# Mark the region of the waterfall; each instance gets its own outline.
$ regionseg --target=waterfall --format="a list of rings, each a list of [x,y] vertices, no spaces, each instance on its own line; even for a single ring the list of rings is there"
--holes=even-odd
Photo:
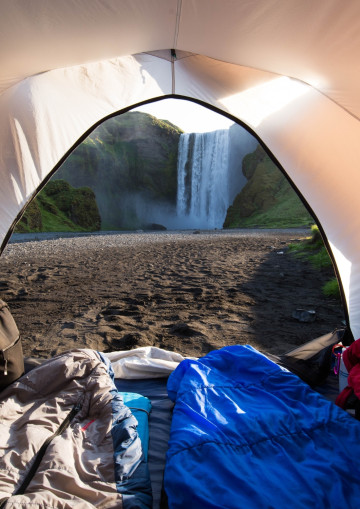
[[[209,229],[222,228],[230,202],[229,177],[229,130],[218,130],[213,132],[203,133],[190,133],[182,134],[180,138],[177,173],[178,179],[177,206],[177,217],[185,227]]]

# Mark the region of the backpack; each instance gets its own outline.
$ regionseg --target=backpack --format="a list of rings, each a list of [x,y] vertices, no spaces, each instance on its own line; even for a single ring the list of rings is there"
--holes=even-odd
[[[7,304],[0,299],[0,391],[6,387],[11,383],[24,374],[24,360],[21,340],[17,326]]]

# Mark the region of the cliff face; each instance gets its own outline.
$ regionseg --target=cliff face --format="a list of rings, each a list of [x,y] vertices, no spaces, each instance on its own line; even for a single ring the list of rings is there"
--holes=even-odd
[[[177,187],[177,163],[178,143],[181,131],[169,122],[160,120],[148,114],[139,112],[130,112],[109,120],[97,128],[70,156],[56,174],[55,178],[64,179],[75,187],[88,186],[94,191],[101,216],[103,229],[132,229],[141,228],[148,222],[149,208],[154,203],[175,206]]]
[[[242,163],[247,154],[251,153],[256,149],[258,142],[255,138],[242,127],[234,123],[229,129],[229,172],[230,192],[230,199],[232,203],[239,191],[246,185],[247,180],[242,171]]]
[[[262,148],[259,144],[255,151],[245,156],[242,165],[242,173],[248,181],[235,198],[233,204],[229,208],[224,224],[224,228],[249,227],[287,227],[306,226],[312,224],[314,221],[285,177]]]

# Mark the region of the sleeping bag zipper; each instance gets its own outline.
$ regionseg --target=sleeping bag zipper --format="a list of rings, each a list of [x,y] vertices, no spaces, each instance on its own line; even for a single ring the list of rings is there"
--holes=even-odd
[[[62,423],[60,425],[55,433],[49,437],[44,442],[36,455],[32,465],[21,484],[15,491],[11,496],[22,495],[25,491],[35,474],[44,456],[46,451],[52,440],[64,432],[70,424],[74,417],[81,410],[81,405],[77,402]],[[7,501],[10,497],[0,499],[0,509],[4,508]]]

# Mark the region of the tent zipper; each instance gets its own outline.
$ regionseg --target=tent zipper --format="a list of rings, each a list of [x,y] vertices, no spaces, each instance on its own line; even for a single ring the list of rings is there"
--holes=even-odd
[[[4,364],[3,365],[3,375],[6,376],[7,376],[8,372],[8,360],[7,356],[9,355],[9,350],[14,347],[17,342],[19,341],[20,337],[18,336],[12,343],[8,345],[4,348],[0,350],[0,352],[1,358]]]
[[[68,427],[75,416],[81,409],[81,403],[76,403],[67,416],[54,433],[49,437],[44,442],[36,455],[31,467],[21,484],[15,491],[11,496],[22,495],[25,491],[30,483],[36,472],[44,456],[46,451],[52,440],[64,432]],[[0,509],[4,508],[7,501],[10,497],[8,497],[0,500]]]

